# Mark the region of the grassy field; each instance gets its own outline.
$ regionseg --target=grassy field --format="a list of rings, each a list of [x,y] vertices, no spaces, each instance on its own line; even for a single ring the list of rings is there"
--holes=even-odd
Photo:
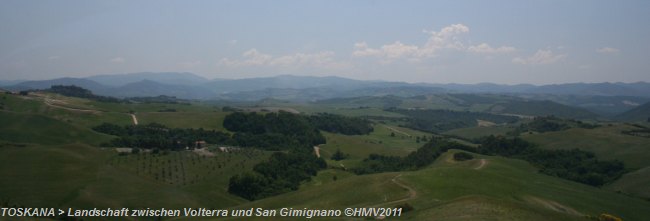
[[[224,131],[223,124],[223,119],[229,113],[220,111],[216,111],[212,112],[143,112],[135,114],[140,124],[159,123],[174,128],[200,128]]]
[[[80,142],[97,145],[103,142],[108,141],[114,137],[104,134],[98,133],[89,129],[58,120],[38,114],[26,114],[11,112],[0,111],[0,136],[0,140],[19,143],[57,144],[74,143]]]
[[[622,192],[643,198],[650,199],[650,167],[646,167],[629,173],[624,175],[619,179],[612,183],[606,186],[606,188],[614,191],[618,191]]]
[[[421,137],[425,136],[430,139],[431,134],[400,127],[381,124],[375,124],[373,132],[368,135],[343,135],[324,132],[328,144],[320,145],[320,152],[322,157],[330,162],[328,164],[339,167],[341,163],[346,167],[352,167],[356,165],[362,160],[372,153],[386,155],[404,156],[415,150],[424,144],[423,140],[420,144],[416,141],[416,137]],[[345,154],[349,154],[349,158],[339,161],[333,161],[328,159],[338,150],[342,151]],[[396,136],[390,136],[392,132]]]

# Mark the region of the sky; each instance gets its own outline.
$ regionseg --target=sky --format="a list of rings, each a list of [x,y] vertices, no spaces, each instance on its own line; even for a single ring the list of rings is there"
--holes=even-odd
[[[282,75],[323,76],[337,76],[355,79],[439,83],[473,83],[488,82],[504,84],[543,84],[577,82],[650,82],[650,1],[549,0],[541,1],[502,0],[488,1],[346,1],[342,0],[320,1],[139,1],[67,1],[2,0],[0,4],[0,80],[32,80],[141,72],[189,72],[208,78],[244,78]]]

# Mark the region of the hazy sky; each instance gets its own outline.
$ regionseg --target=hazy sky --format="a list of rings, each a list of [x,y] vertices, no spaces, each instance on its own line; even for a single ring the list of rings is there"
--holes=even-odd
[[[156,72],[171,71],[190,72],[209,78],[239,78],[285,74],[319,76],[333,75],[358,79],[376,79],[396,81],[445,83],[475,83],[479,82],[544,84],[549,83],[619,81],[623,82],[650,81],[650,1],[597,1],[591,0],[535,1],[249,1],[54,1],[2,0],[0,4],[0,79],[46,79],[67,76],[80,77],[85,76],[150,71]]]

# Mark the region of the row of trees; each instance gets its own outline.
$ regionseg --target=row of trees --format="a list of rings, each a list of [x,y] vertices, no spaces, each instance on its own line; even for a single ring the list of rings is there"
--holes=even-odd
[[[450,149],[458,149],[470,151],[475,151],[475,149],[443,138],[432,138],[430,141],[405,157],[387,156],[376,154],[370,154],[368,158],[364,159],[359,167],[353,168],[352,171],[358,174],[363,174],[384,172],[408,170],[414,170],[419,169],[428,165],[435,161],[440,155]]]
[[[115,147],[126,147],[150,149],[175,150],[183,149],[186,147],[195,147],[197,141],[204,141],[208,143],[231,145],[237,145],[241,144],[237,140],[232,138],[230,134],[214,130],[194,129],[169,128],[163,125],[155,123],[144,125],[135,125],[121,126],[108,123],[104,123],[92,129],[102,133],[119,136],[107,143],[102,144],[102,146]]]

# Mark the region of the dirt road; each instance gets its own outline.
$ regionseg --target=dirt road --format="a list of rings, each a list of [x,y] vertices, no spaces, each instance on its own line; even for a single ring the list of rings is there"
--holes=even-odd
[[[399,174],[391,179],[391,181],[395,184],[408,191],[408,195],[404,198],[396,200],[394,200],[370,206],[368,207],[379,207],[387,205],[396,203],[403,202],[417,198],[417,192],[411,187],[399,181],[398,178],[402,176],[402,174]]]
[[[320,148],[317,146],[315,146],[313,147],[315,155],[319,158],[321,157],[320,154]]]
[[[477,170],[481,169],[488,164],[488,161],[485,159],[480,159],[480,164],[476,167],[473,169]]]

